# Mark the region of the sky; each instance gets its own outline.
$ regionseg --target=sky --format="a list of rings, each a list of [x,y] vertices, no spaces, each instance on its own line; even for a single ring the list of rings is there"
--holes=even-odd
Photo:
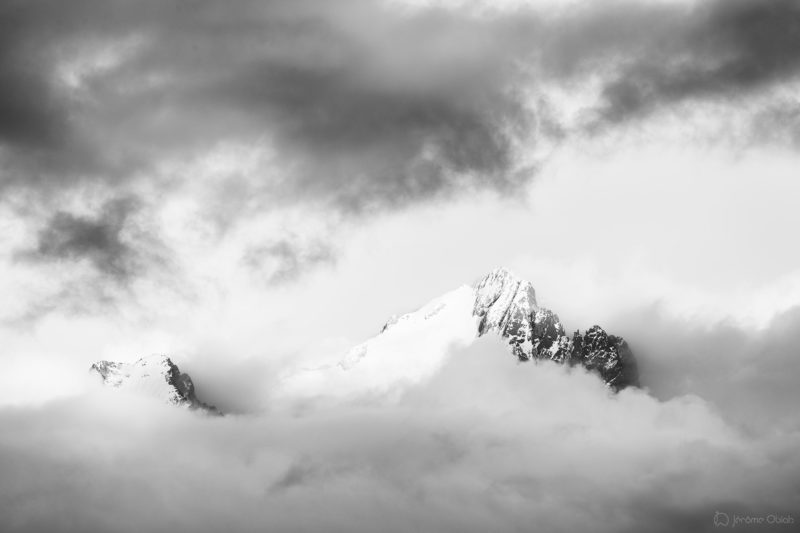
[[[9,531],[158,531],[160,516],[180,532],[236,523],[232,530],[255,530],[267,522],[282,530],[402,530],[524,529],[535,520],[542,530],[638,531],[712,528],[713,512],[800,515],[796,378],[800,372],[800,257],[793,230],[800,226],[800,151],[800,3],[794,0],[512,1],[355,0],[311,1],[0,0],[0,427],[0,513]],[[500,265],[533,282],[540,303],[556,311],[569,332],[596,324],[626,338],[637,357],[643,389],[611,397],[588,376],[540,364],[522,368],[489,339],[456,354],[434,379],[395,399],[331,405],[299,414],[271,396],[277,374],[294,364],[313,364],[375,335],[391,315],[408,312]],[[98,359],[129,361],[151,353],[166,353],[194,378],[200,397],[232,415],[213,422],[134,398],[114,399],[88,386],[87,368]],[[154,517],[137,516],[141,505],[154,506]]]

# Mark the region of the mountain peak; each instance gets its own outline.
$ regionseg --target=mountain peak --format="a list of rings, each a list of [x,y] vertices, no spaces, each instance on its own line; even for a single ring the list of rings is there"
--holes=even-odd
[[[481,279],[475,288],[475,299],[473,314],[479,318],[478,331],[479,336],[491,330],[502,336],[522,344],[531,336],[530,316],[538,311],[539,307],[536,301],[535,291],[531,283],[516,276],[509,270],[501,267],[492,271]]]
[[[360,392],[387,393],[398,390],[398,384],[418,383],[433,376],[442,366],[445,359],[456,349],[469,346],[479,337],[489,333],[495,334],[508,343],[511,353],[521,361],[546,359],[559,364],[574,366],[579,365],[596,374],[613,390],[638,385],[635,361],[624,339],[608,334],[596,325],[582,335],[576,331],[574,338],[567,335],[557,314],[538,305],[533,285],[505,268],[496,268],[471,286],[463,285],[432,300],[417,310],[391,318],[377,335],[351,348],[336,363],[310,368],[297,369],[281,377],[278,394],[318,397],[327,393],[349,396]]]
[[[481,307],[491,306],[498,302],[511,301],[515,299],[534,310],[538,308],[534,288],[530,282],[519,277],[505,267],[500,267],[491,271],[480,280],[475,287],[476,293],[476,306]]]
[[[505,277],[514,279],[519,280],[519,279],[511,270],[504,266],[500,266],[493,269],[485,275],[483,279],[501,277]]]
[[[488,273],[477,283],[476,287],[490,288],[512,286],[526,281],[521,278],[505,267],[499,267],[492,270]]]
[[[629,385],[638,385],[638,375],[634,358],[624,339],[608,334],[596,324],[582,335],[577,330],[571,339],[566,333],[558,316],[553,312],[538,305],[532,283],[520,278],[504,267],[493,270],[481,279],[475,287],[475,300],[472,314],[478,318],[478,336],[493,332],[508,340],[514,354],[521,360],[547,359],[564,364],[578,364],[598,373],[609,386],[619,389]]]
[[[167,356],[163,354],[156,354],[140,358],[132,363],[115,362],[103,360],[94,363],[90,368],[90,372],[97,374],[105,385],[115,388],[137,391],[146,395],[158,398],[170,404],[183,406],[193,409],[200,409],[213,414],[219,414],[218,410],[213,406],[203,403],[196,397],[194,384],[189,375],[185,373],[181,373],[177,365]]]

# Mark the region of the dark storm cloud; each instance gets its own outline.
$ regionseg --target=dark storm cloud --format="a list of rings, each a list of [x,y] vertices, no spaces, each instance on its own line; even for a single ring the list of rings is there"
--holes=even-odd
[[[53,145],[64,132],[66,115],[64,107],[47,78],[47,61],[41,45],[46,43],[46,32],[40,32],[28,15],[29,8],[21,2],[3,2],[0,6],[0,142],[10,147],[21,148]]]
[[[0,186],[14,184],[50,188],[64,187],[77,176],[110,168],[103,167],[112,162],[103,158],[93,136],[87,133],[87,129],[96,130],[96,125],[86,121],[86,107],[58,81],[58,69],[64,54],[68,53],[81,41],[110,37],[125,28],[118,17],[114,15],[114,6],[122,3],[83,0],[72,5],[46,0],[27,2],[5,0],[0,3]]]
[[[468,185],[506,189],[526,178],[514,172],[513,143],[529,129],[534,116],[523,104],[519,86],[525,75],[517,62],[529,62],[536,24],[531,14],[485,18],[435,10],[411,13],[357,0],[336,3],[235,1],[223,8],[213,2],[96,2],[84,0],[68,5],[44,1],[5,4],[6,25],[15,29],[4,36],[6,46],[0,68],[3,98],[0,111],[6,119],[0,135],[9,150],[2,179],[7,183],[62,187],[74,179],[92,177],[113,184],[165,157],[187,157],[222,140],[252,142],[265,136],[272,139],[288,178],[267,192],[272,197],[321,199],[351,209],[408,202]],[[56,75],[69,61],[115,45],[114,37],[140,36],[142,44],[121,63],[96,72],[91,66],[75,75],[79,87],[65,87]],[[14,150],[23,141],[36,150]]]
[[[480,12],[437,8],[406,9],[386,3],[355,0],[337,2],[236,0],[223,6],[211,1],[70,1],[3,2],[0,62],[0,180],[7,185],[59,191],[82,179],[114,186],[130,179],[192,180],[158,173],[160,162],[192,160],[222,142],[261,145],[275,153],[275,165],[253,172],[250,194],[271,202],[312,202],[356,212],[413,202],[475,188],[514,191],[535,173],[519,160],[518,145],[523,142],[527,152],[543,139],[557,141],[569,129],[547,110],[550,103],[530,97],[541,84],[581,83],[598,74],[603,88],[593,126],[614,124],[685,99],[729,97],[792,77],[798,66],[798,2],[737,0],[697,4],[694,8],[624,2],[588,3],[551,14],[522,8]]]
[[[615,123],[644,115],[661,107],[691,99],[729,99],[748,95],[775,82],[789,81],[800,72],[800,6],[797,0],[760,1],[756,0],[719,0],[709,3],[700,3],[680,26],[667,36],[658,35],[642,49],[640,55],[622,59],[623,66],[616,79],[606,84],[603,93],[605,103],[600,112],[600,122]]]
[[[12,148],[26,148],[31,145],[47,147],[56,142],[65,126],[65,118],[48,85],[38,72],[29,72],[30,66],[18,65],[19,61],[10,56],[13,52],[4,47],[4,38],[0,36],[0,111],[0,141]]]
[[[130,197],[112,200],[105,203],[96,215],[80,215],[64,211],[57,212],[48,219],[38,233],[36,247],[22,251],[16,256],[20,259],[36,262],[68,261],[72,262],[87,261],[97,272],[121,282],[125,282],[143,268],[139,252],[124,235],[125,230],[131,230],[130,217],[139,207],[138,200]]]

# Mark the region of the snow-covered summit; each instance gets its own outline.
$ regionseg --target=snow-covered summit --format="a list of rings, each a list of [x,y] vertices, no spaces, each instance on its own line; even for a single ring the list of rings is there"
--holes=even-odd
[[[196,409],[200,409],[213,413],[218,413],[217,409],[200,401],[196,396],[193,382],[188,374],[180,372],[178,366],[173,363],[169,357],[159,354],[141,358],[132,363],[114,362],[102,360],[95,363],[90,367],[90,372],[97,375],[105,385],[134,392],[156,398],[170,404]]]
[[[490,331],[508,339],[515,344],[524,345],[529,341],[532,335],[532,325],[530,319],[539,309],[536,301],[535,290],[530,282],[517,277],[505,268],[498,268],[486,275],[475,287],[475,300],[472,314],[479,318],[478,329],[478,335],[482,335]]]
[[[433,375],[442,365],[453,349],[470,345],[479,337],[486,334],[496,334],[509,343],[511,353],[523,361],[546,359],[562,364],[581,365],[598,374],[608,386],[616,390],[638,383],[635,361],[624,339],[607,334],[598,326],[593,326],[582,336],[578,330],[572,337],[567,335],[559,318],[555,313],[538,305],[533,285],[502,267],[490,272],[473,286],[464,285],[433,300],[416,311],[390,318],[378,335],[356,346],[343,355],[337,364],[320,366],[299,371],[284,377],[282,383],[285,394],[322,395],[337,392],[345,395],[359,392],[384,393],[401,384],[417,383]]]

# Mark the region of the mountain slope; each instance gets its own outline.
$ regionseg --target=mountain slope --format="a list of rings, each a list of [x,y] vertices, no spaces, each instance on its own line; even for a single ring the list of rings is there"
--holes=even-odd
[[[378,335],[352,348],[334,364],[302,369],[283,377],[278,394],[305,397],[370,393],[385,394],[395,388],[420,382],[434,374],[444,361],[444,357],[450,349],[470,345],[476,338],[475,320],[471,313],[475,293],[471,287],[462,286],[433,300],[415,312],[392,318],[385,324]]]
[[[96,374],[105,385],[145,395],[159,399],[167,403],[192,409],[199,409],[215,414],[219,414],[217,409],[200,401],[196,396],[193,382],[188,374],[180,372],[179,368],[166,355],[153,355],[148,357],[141,358],[132,363],[127,363],[104,361],[99,361],[90,366],[90,373]]]
[[[534,288],[530,282],[518,278],[506,269],[500,268],[489,273],[473,287],[465,285],[433,300],[418,310],[389,320],[378,335],[354,347],[336,364],[304,369],[284,377],[281,383],[282,392],[289,395],[322,396],[335,392],[339,394],[391,392],[393,388],[419,382],[431,376],[440,368],[451,349],[468,346],[482,335],[495,334],[508,341],[511,353],[522,361],[546,359],[562,364],[580,365],[596,373],[612,389],[619,390],[627,386],[638,386],[638,375],[634,357],[623,339],[608,334],[598,326],[591,327],[583,334],[577,332],[571,337],[567,335],[557,315],[551,311],[538,305]]]

